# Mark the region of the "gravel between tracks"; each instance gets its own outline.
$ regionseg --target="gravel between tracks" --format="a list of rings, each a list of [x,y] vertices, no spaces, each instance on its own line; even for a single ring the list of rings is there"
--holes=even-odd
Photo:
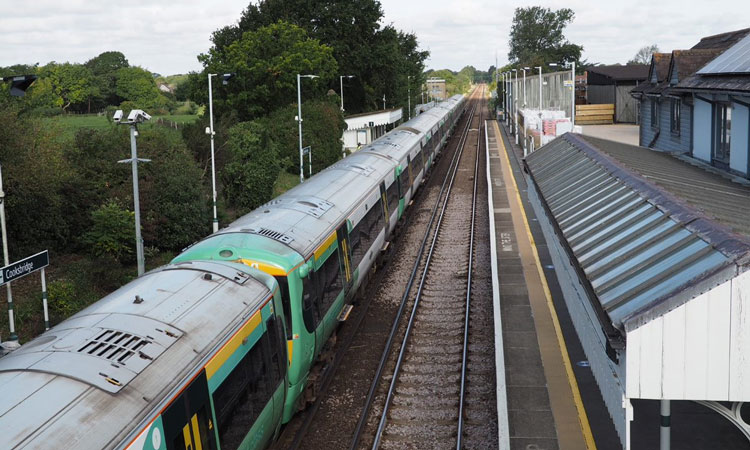
[[[463,200],[452,200],[448,207],[459,222],[438,237],[441,244],[448,244],[444,256],[433,258],[433,264],[440,264],[429,278],[417,320],[426,323],[412,337],[411,361],[404,365],[398,390],[406,395],[393,400],[386,434],[395,438],[381,448],[455,448],[455,440],[463,326],[463,309],[466,281],[468,232],[474,157],[469,155],[477,132],[471,131],[452,196]],[[410,272],[458,138],[458,125],[456,135],[442,154],[411,209],[408,227],[402,228],[394,254],[379,270],[386,270],[381,286],[366,286],[365,293],[371,296],[371,304],[359,330],[354,330],[352,317],[338,332],[342,342],[349,333],[356,333],[300,448],[309,449],[344,449],[349,447],[352,435]],[[475,264],[465,417],[465,448],[491,449],[497,446],[497,419],[495,409],[495,380],[488,222],[486,183],[480,182],[476,230]],[[360,448],[370,446],[393,369],[394,356],[386,367]],[[294,433],[289,432],[300,426],[304,413],[295,417],[274,448],[288,448]],[[456,299],[455,305],[441,301],[448,292]],[[484,177],[484,157],[480,161],[480,176]],[[416,289],[414,287],[407,310],[411,307]],[[424,404],[417,398],[433,398]],[[398,336],[403,336],[404,320]],[[417,435],[407,436],[409,431],[416,431]],[[398,353],[398,343],[391,353]],[[472,128],[478,128],[476,118]],[[437,318],[438,322],[425,322]]]

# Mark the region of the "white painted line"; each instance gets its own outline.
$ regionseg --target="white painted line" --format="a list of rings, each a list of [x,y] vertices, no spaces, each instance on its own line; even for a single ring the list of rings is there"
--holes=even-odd
[[[485,121],[486,153],[486,166],[488,190],[488,201],[490,228],[491,265],[494,317],[494,333],[496,372],[496,391],[498,422],[498,450],[510,450],[509,427],[506,380],[504,360],[504,352],[502,332],[502,324],[500,308],[500,298],[496,242],[495,235],[496,231],[493,210],[493,204],[492,185],[490,175],[490,168],[487,126],[489,121]]]

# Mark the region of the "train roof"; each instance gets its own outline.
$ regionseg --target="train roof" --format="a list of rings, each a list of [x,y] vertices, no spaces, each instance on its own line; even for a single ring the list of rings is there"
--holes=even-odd
[[[0,360],[0,423],[2,448],[110,448],[123,445],[132,432],[140,430],[187,381],[196,367],[202,365],[229,334],[269,299],[275,286],[272,278],[241,264],[203,261],[164,266],[140,277],[58,325]]]
[[[285,244],[306,258],[313,253],[317,245],[335,230],[336,226],[361,203],[369,200],[369,195],[384,178],[388,186],[395,178],[393,171],[398,164],[404,161],[408,152],[416,153],[424,133],[442,120],[446,114],[460,103],[462,96],[454,96],[443,104],[411,120],[365,147],[322,171],[306,181],[237,220],[218,232],[219,235],[229,233],[249,233],[261,235]]]
[[[312,254],[321,240],[332,233],[346,215],[368,195],[393,169],[397,163],[389,157],[360,151],[331,166],[264,205],[239,219],[220,231],[219,234],[242,232],[258,234],[283,243],[305,257]]]

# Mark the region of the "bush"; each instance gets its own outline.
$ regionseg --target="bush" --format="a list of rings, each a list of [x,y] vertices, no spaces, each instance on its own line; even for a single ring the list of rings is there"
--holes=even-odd
[[[89,246],[89,250],[95,257],[110,256],[120,262],[132,262],[134,251],[134,213],[123,208],[114,201],[110,201],[91,212],[91,229],[83,237],[83,241]]]
[[[50,315],[55,319],[54,323],[69,317],[81,309],[81,305],[77,294],[75,284],[70,281],[63,279],[53,281],[47,284],[48,296],[48,308]]]
[[[239,123],[230,129],[227,147],[229,154],[229,159],[223,170],[221,175],[224,185],[223,193],[229,204],[244,210],[250,210],[258,207],[272,198],[274,184],[279,172],[278,154],[269,143],[269,134],[267,128],[258,121]]]

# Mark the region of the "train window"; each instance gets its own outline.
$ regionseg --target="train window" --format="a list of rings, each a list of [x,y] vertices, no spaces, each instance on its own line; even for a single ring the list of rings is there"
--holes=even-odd
[[[319,313],[321,318],[324,317],[342,290],[343,286],[340,275],[340,265],[337,250],[330,254],[324,263],[315,273],[317,277],[317,285],[319,286],[320,294]]]
[[[407,172],[409,169],[407,164],[403,164],[403,169],[399,178],[399,186],[401,198],[405,197],[406,193],[410,186]]]
[[[212,450],[216,448],[215,433],[214,427],[209,413],[210,403],[206,374],[203,370],[195,378],[169,406],[161,416],[164,429],[166,446],[168,450]]]
[[[389,213],[392,214],[397,211],[399,199],[398,186],[397,180],[394,180],[391,184],[387,189],[386,192],[388,208]]]
[[[366,253],[371,247],[380,230],[383,228],[384,214],[382,203],[379,199],[369,210],[362,219],[352,231],[352,234],[356,233],[359,237],[360,242],[358,251],[352,255],[353,267],[357,267]]]
[[[289,291],[288,281],[285,276],[277,276],[274,277],[279,285],[282,302],[285,323],[286,329],[286,337],[288,340],[292,339],[293,332],[292,329],[292,322],[291,303]]]
[[[271,369],[270,371],[272,375],[271,380],[271,386],[276,386],[281,378],[282,378],[286,368],[285,359],[286,354],[285,349],[286,348],[285,344],[281,338],[280,322],[277,321],[275,316],[271,316],[266,322],[266,326],[268,335],[268,353],[270,356]]]
[[[303,318],[306,328],[309,333],[314,333],[319,321],[319,315],[316,307],[318,302],[317,299],[318,295],[312,273],[303,279],[302,300]]]
[[[216,390],[213,394],[215,414],[218,424],[219,440],[222,450],[229,449],[237,449],[262,411],[271,399],[275,388],[278,384],[278,363],[274,369],[269,349],[273,347],[270,341],[269,333],[265,332],[260,339],[243,358]]]

